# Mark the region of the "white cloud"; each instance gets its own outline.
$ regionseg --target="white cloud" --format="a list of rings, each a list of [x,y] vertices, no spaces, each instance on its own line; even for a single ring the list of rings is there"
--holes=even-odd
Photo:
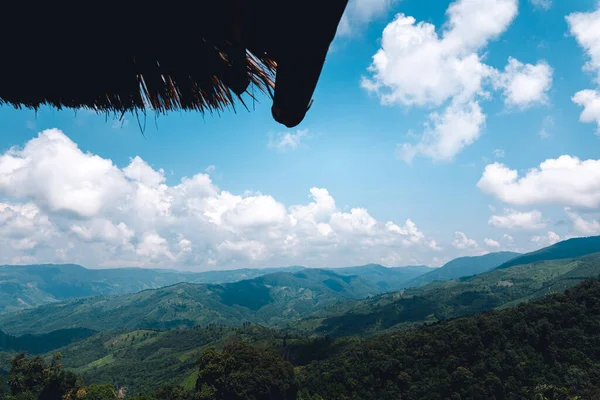
[[[136,254],[140,256],[149,258],[151,260],[155,260],[165,257],[173,261],[174,257],[169,249],[167,239],[163,238],[156,232],[145,232],[143,235],[141,240],[136,249]]]
[[[494,240],[489,238],[485,238],[484,241],[485,245],[492,248],[497,248],[501,247],[500,243]]]
[[[576,12],[565,17],[570,29],[570,32],[576,39],[579,44],[587,53],[589,60],[584,66],[584,70],[593,72],[597,74],[596,81],[600,85],[600,7],[597,11],[586,13]]]
[[[511,243],[514,242],[514,238],[510,235],[506,234],[504,234],[502,238],[505,242]]]
[[[409,164],[417,154],[423,154],[437,161],[450,161],[466,146],[470,145],[479,137],[481,129],[485,122],[485,116],[477,102],[471,102],[464,105],[453,105],[448,107],[441,116],[435,112],[429,116],[430,121],[426,123],[424,132],[419,142],[415,145],[407,143],[398,146],[397,153],[398,157]]]
[[[547,246],[552,245],[560,241],[561,240],[559,235],[552,231],[550,231],[544,236],[533,236],[530,241],[540,246]]]
[[[168,183],[163,170],[155,168],[139,157],[133,157],[127,166],[120,168],[109,160],[82,151],[62,132],[57,129],[43,132],[20,148],[14,148],[0,155],[0,195],[5,201],[0,204],[0,262],[74,262],[90,266],[129,266],[178,267],[190,269],[302,264],[312,266],[338,266],[372,262],[425,263],[431,261],[433,253],[441,250],[434,238],[426,236],[410,218],[399,222],[376,219],[366,208],[354,207],[348,211],[338,208],[332,195],[324,188],[311,188],[308,201],[287,207],[271,195],[253,192],[235,194],[217,187],[207,173],[199,173],[174,184]]]
[[[584,108],[580,116],[580,121],[586,123],[596,123],[598,127],[596,134],[600,136],[600,92],[593,90],[583,90],[578,92],[573,96],[572,101],[580,106]]]
[[[572,225],[572,231],[579,235],[589,236],[596,235],[600,234],[600,222],[594,219],[590,220],[585,219],[578,214],[573,211],[568,207],[566,207],[565,212],[571,221]]]
[[[535,230],[544,228],[546,224],[543,220],[541,212],[535,210],[527,212],[523,212],[507,209],[503,215],[494,215],[489,218],[488,223],[489,225],[497,228],[514,229]]]
[[[544,10],[548,10],[551,8],[552,4],[552,0],[530,0],[531,4],[536,8]]]
[[[499,158],[503,158],[505,157],[505,153],[503,149],[496,149],[492,151],[494,152],[493,153],[494,157]]]
[[[294,133],[287,132],[274,135],[269,135],[268,147],[279,151],[294,150],[300,145],[303,138],[307,137],[308,133],[308,130],[298,130]]]
[[[547,102],[547,93],[550,89],[552,85],[552,79],[553,69],[544,61],[540,61],[536,65],[530,64],[524,64],[517,60],[511,57],[504,71],[494,75],[494,86],[498,89],[502,90],[505,97],[505,104],[509,107],[527,108],[537,103],[543,104]]]
[[[567,155],[563,155],[556,159],[548,159],[541,163],[539,167],[530,169],[521,177],[517,171],[497,162],[486,166],[483,174],[477,185],[483,192],[489,194],[506,203],[517,205],[552,204],[577,207],[594,208],[600,206],[600,160],[580,160],[579,158]]]
[[[105,219],[94,219],[94,220],[72,224],[70,230],[78,237],[82,240],[91,242],[95,241],[102,242],[107,242],[117,244],[125,245],[129,244],[131,240],[134,236],[135,232],[127,227],[127,225],[121,222],[116,225],[110,221]]]
[[[383,105],[417,106],[432,108],[444,107],[443,111],[436,111],[430,114],[419,142],[400,144],[397,149],[397,156],[410,164],[416,155],[421,154],[438,161],[450,161],[464,148],[478,139],[486,119],[479,102],[490,97],[487,86],[503,89],[509,105],[526,108],[538,102],[545,102],[547,93],[552,83],[552,69],[543,61],[535,65],[522,63],[512,57],[503,73],[483,63],[484,49],[490,41],[497,39],[508,27],[518,13],[518,0],[456,0],[447,9],[447,21],[439,33],[434,25],[426,22],[417,22],[415,18],[400,13],[387,25],[382,34],[381,47],[376,53],[368,70],[369,76],[362,78],[361,87],[377,96]]]
[[[467,237],[463,232],[458,231],[456,232],[455,233],[455,238],[452,244],[455,248],[463,250],[464,249],[469,249],[469,248],[473,249],[478,247],[478,245],[476,241]]]
[[[7,196],[29,199],[44,209],[54,212],[67,212],[83,217],[92,217],[115,203],[117,195],[127,189],[127,182],[122,173],[111,161],[94,155],[84,153],[60,131],[56,129],[42,131],[36,138],[29,141],[23,149],[13,148],[0,156],[0,192]]]
[[[548,139],[551,135],[550,131],[554,125],[555,124],[554,120],[552,116],[547,116],[542,120],[542,125],[539,131],[538,130],[538,135],[543,139]]]
[[[352,36],[354,35],[372,21],[378,18],[385,16],[390,9],[395,0],[350,0],[347,5],[343,16],[338,26],[337,35],[342,36]]]

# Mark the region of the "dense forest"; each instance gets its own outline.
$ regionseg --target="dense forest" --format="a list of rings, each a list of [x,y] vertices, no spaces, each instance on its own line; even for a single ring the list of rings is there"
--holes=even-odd
[[[442,322],[410,330],[388,333],[365,339],[354,337],[336,339],[263,336],[264,340],[253,343],[233,335],[220,347],[206,346],[195,361],[195,383],[187,388],[172,384],[127,395],[127,388],[103,384],[86,385],[82,378],[62,368],[60,354],[48,359],[20,355],[13,359],[2,399],[113,399],[121,397],[144,399],[421,399],[600,399],[600,280],[588,280],[567,291],[509,309],[489,312]]]

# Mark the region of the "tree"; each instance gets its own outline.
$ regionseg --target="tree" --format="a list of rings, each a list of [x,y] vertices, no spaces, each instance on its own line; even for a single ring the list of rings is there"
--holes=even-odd
[[[206,349],[201,355],[198,361],[199,375],[196,384],[196,390],[201,399],[248,399],[295,400],[297,396],[297,388],[292,364],[284,360],[273,350],[258,350],[246,342],[234,340],[227,343],[221,353],[212,347]]]
[[[96,384],[92,384],[82,389],[82,395],[80,398],[79,393],[77,397],[83,400],[118,400],[117,392],[113,386],[108,384],[104,384],[100,385]]]

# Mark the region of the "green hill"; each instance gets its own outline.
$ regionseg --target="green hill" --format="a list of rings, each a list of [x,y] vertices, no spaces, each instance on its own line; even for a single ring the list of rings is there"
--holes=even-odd
[[[219,285],[184,283],[129,295],[82,298],[43,306],[14,313],[0,315],[0,325],[9,334],[42,333],[68,328],[84,328],[99,330],[122,328],[133,329],[163,329],[185,326],[206,325],[212,323],[231,325],[239,325],[245,322],[254,322],[272,325],[281,324],[292,318],[297,318],[323,306],[342,300],[362,298],[379,292],[378,288],[355,276],[342,276],[328,270],[307,269],[294,273],[280,272],[253,279]]]
[[[149,392],[164,384],[179,384],[188,389],[194,389],[197,376],[196,359],[207,346],[221,347],[231,337],[248,342],[258,349],[271,348],[293,364],[300,398],[347,399],[427,398],[496,399],[544,398],[551,399],[594,399],[600,397],[600,364],[598,360],[600,335],[600,280],[589,280],[567,291],[509,309],[483,313],[408,330],[388,333],[369,338],[303,338],[256,326],[233,328],[215,326],[165,331],[140,330],[129,332],[104,332],[60,349],[64,366],[84,376],[89,383],[110,383],[128,389],[128,393]],[[249,368],[246,377],[251,379],[253,371]]]
[[[482,274],[454,280],[434,282],[418,288],[410,288],[400,292],[384,294],[361,300],[340,303],[315,311],[311,316],[299,321],[292,322],[293,329],[305,333],[313,332],[335,336],[356,335],[371,335],[383,331],[410,327],[425,323],[429,323],[497,308],[510,306],[548,294],[562,291],[577,284],[585,279],[598,277],[600,273],[600,253],[574,259],[543,261],[494,270]]]
[[[114,295],[134,293],[144,290],[162,287],[182,282],[201,283],[218,283],[231,282],[253,278],[270,273],[281,271],[294,272],[302,269],[302,267],[294,267],[274,269],[245,269],[225,271],[211,271],[196,273],[183,272],[172,270],[164,270],[133,268],[99,269],[87,269],[78,265],[49,265],[0,266],[0,313],[14,311],[72,298],[106,295]]]
[[[47,352],[62,347],[89,337],[97,332],[87,329],[79,328],[73,329],[66,329],[55,331],[49,333],[37,335],[25,335],[17,337],[6,334],[0,330],[0,352],[24,352],[37,354]]]
[[[559,242],[553,245],[534,252],[528,253],[512,259],[497,267],[500,269],[507,268],[516,265],[523,264],[527,264],[538,261],[562,259],[579,257],[589,254],[600,252],[600,236],[592,236],[594,237],[574,238]]]
[[[378,264],[369,264],[361,266],[340,268],[331,269],[337,274],[346,276],[353,275],[359,276],[365,280],[375,285],[380,288],[381,292],[394,291],[400,290],[406,287],[409,282],[418,277],[430,272],[433,268],[425,266],[410,266],[389,268]]]
[[[313,346],[312,352],[321,355],[321,359],[297,368],[298,385],[306,395],[317,395],[324,399],[571,399],[600,399],[600,329],[600,280],[590,280],[562,294],[552,296],[511,309],[484,313],[407,331],[387,334],[364,340],[342,339]]]
[[[430,282],[449,280],[483,273],[491,270],[506,262],[520,255],[519,253],[509,252],[496,252],[480,256],[466,257],[462,257],[452,260],[441,267],[418,277],[408,282],[406,287],[420,286]]]

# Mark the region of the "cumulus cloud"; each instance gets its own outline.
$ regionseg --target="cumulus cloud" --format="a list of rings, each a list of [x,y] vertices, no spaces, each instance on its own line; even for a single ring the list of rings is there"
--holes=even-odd
[[[575,38],[579,44],[585,51],[589,59],[583,69],[597,74],[596,82],[600,84],[600,8],[593,12],[586,13],[580,12],[570,14],[565,17],[570,29],[570,32]]]
[[[22,149],[13,148],[0,156],[0,190],[4,195],[19,198],[27,198],[46,210],[53,212],[66,212],[82,217],[90,217],[116,204],[117,195],[127,190],[127,181],[122,172],[109,160],[83,152],[58,129],[45,130],[36,138],[29,141]]]
[[[415,106],[433,108],[444,107],[443,111],[432,112],[417,143],[403,143],[397,147],[398,158],[410,163],[419,153],[436,161],[450,161],[464,148],[478,139],[486,119],[479,102],[490,97],[488,87],[502,89],[511,105],[526,108],[537,102],[543,102],[551,85],[552,69],[543,61],[535,65],[525,64],[511,58],[505,72],[499,72],[483,62],[483,51],[490,41],[497,39],[508,27],[517,14],[517,0],[456,0],[447,9],[447,21],[439,34],[434,25],[426,22],[417,22],[414,17],[398,14],[385,28],[382,35],[381,48],[376,52],[368,69],[369,75],[362,78],[361,85],[365,90],[376,95],[383,105]]]
[[[381,42],[381,48],[373,57],[373,61],[369,69],[372,76],[363,78],[362,85],[365,89],[375,92],[384,104],[388,104],[440,106],[446,101],[453,98],[468,102],[473,96],[482,92],[482,80],[491,74],[491,69],[481,61],[481,57],[477,52],[491,40],[499,36],[513,20],[517,12],[517,0],[486,0],[480,1],[460,0],[451,4],[447,10],[448,22],[440,37],[431,23],[418,22],[412,17],[399,14],[384,29]]]
[[[526,212],[521,212],[509,209],[505,209],[504,215],[494,215],[489,218],[488,223],[489,225],[497,228],[510,229],[514,229],[535,230],[544,228],[546,224],[543,220],[542,213],[537,210]]]
[[[295,133],[286,132],[273,135],[274,134],[269,135],[268,148],[273,149],[278,151],[295,150],[300,145],[302,141],[308,134],[308,130],[299,130]]]
[[[407,143],[398,146],[397,153],[399,158],[410,164],[417,154],[423,154],[437,161],[450,161],[466,146],[470,145],[479,137],[481,129],[485,122],[485,116],[477,102],[471,102],[467,104],[453,105],[447,108],[442,115],[434,113],[429,116],[429,122],[425,124],[425,129],[420,141],[415,145]]]
[[[364,208],[340,209],[326,188],[311,188],[307,202],[287,207],[271,195],[253,192],[235,194],[217,187],[207,173],[199,173],[174,183],[169,183],[163,170],[153,167],[139,157],[133,157],[127,166],[121,168],[109,160],[83,151],[59,129],[45,130],[20,148],[13,148],[0,155],[0,195],[4,200],[0,205],[0,261],[5,263],[22,262],[76,262],[91,266],[123,266],[127,265],[177,267],[192,269],[301,264],[316,266],[336,266],[373,262],[400,264],[431,261],[431,252],[441,250],[434,238],[427,237],[410,218],[400,222],[377,219]]]
[[[465,233],[458,231],[456,232],[455,233],[455,238],[452,244],[455,248],[463,250],[466,249],[473,249],[478,247],[478,243],[474,240],[467,237]]]
[[[591,236],[600,234],[600,222],[595,219],[585,219],[575,212],[568,207],[566,207],[565,212],[569,218],[572,224],[572,230],[574,234],[586,236]]]
[[[580,116],[580,121],[586,123],[596,123],[598,127],[596,135],[600,135],[600,92],[595,90],[583,90],[578,92],[573,96],[572,101],[583,108],[583,110]]]
[[[536,64],[525,64],[511,57],[504,71],[495,75],[493,80],[496,88],[502,90],[505,97],[505,104],[509,107],[527,108],[537,103],[547,103],[547,93],[550,89],[552,85],[552,78],[553,70],[545,61],[541,61]]]
[[[337,33],[338,36],[352,36],[365,27],[370,22],[378,18],[385,16],[395,1],[396,0],[350,0],[347,5],[343,16],[338,26]]]
[[[489,238],[485,238],[484,241],[485,245],[492,248],[497,248],[501,247],[500,243],[494,240]]]
[[[541,163],[538,167],[530,169],[523,175],[519,177],[519,172],[497,162],[486,166],[482,176],[477,185],[480,190],[495,197],[503,202],[515,205],[553,204],[576,207],[595,208],[600,205],[600,160],[584,160],[568,155],[563,155],[556,159],[548,159]]]
[[[513,243],[514,242],[514,238],[510,235],[508,234],[504,234],[502,238],[505,242],[509,243]]]
[[[559,235],[552,231],[549,231],[546,235],[540,236],[533,236],[530,241],[541,247],[548,246],[556,243],[560,241],[561,239]]]

